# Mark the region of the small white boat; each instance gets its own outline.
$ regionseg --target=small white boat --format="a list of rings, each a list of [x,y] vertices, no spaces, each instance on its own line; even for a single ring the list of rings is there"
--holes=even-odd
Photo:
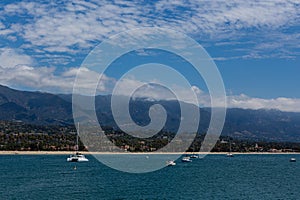
[[[166,166],[175,166],[177,164],[172,160],[166,162]]]
[[[191,158],[199,158],[199,156],[195,154],[194,154],[189,157]]]
[[[185,156],[187,157],[183,157],[181,161],[184,162],[191,162],[193,161],[189,158],[191,157]]]
[[[292,158],[291,157],[290,162],[296,162],[296,158]]]
[[[231,153],[227,153],[226,156],[229,157],[233,157],[235,156]]]
[[[69,156],[67,159],[68,162],[85,162],[89,161],[86,157],[78,152],[78,138],[79,126],[79,122],[78,125],[78,130],[76,138],[76,144],[75,148],[76,152],[75,154]]]

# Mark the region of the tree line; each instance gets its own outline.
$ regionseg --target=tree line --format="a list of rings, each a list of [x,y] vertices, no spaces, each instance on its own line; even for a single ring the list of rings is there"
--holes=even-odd
[[[49,126],[26,124],[22,122],[16,122],[0,121],[0,150],[37,151],[71,151],[75,149],[76,135],[76,128],[71,125],[63,126],[47,125]],[[110,127],[103,127],[105,134],[114,145],[126,151],[135,152],[150,152],[158,150],[166,145],[175,138],[175,134],[171,132],[161,131],[157,134],[149,138],[142,139],[133,137],[117,129]],[[260,141],[238,139],[227,136],[221,136],[212,150],[214,152],[228,152],[230,144],[231,142],[231,152],[276,152],[280,151],[285,152],[300,152],[300,143],[292,142]],[[191,152],[195,152],[199,151],[204,138],[206,134],[197,134],[192,143],[187,151]],[[79,143],[79,150],[84,151],[89,150],[89,147],[84,145],[80,140]],[[176,141],[179,147],[182,141],[177,138]],[[172,151],[177,151],[176,146]]]

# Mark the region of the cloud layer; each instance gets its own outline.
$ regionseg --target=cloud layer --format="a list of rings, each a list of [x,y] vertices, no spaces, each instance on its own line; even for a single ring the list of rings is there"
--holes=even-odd
[[[56,69],[47,67],[32,67],[30,66],[34,61],[27,56],[14,51],[5,49],[0,55],[1,60],[4,64],[0,68],[0,83],[6,85],[16,88],[25,88],[29,90],[37,90],[58,93],[72,93],[74,81],[79,69],[77,68],[67,68],[60,73],[55,73]],[[283,111],[300,112],[300,99],[286,98],[283,97],[271,99],[256,98],[250,97],[244,94],[236,95],[227,96],[227,106],[230,107],[250,109],[278,109]],[[171,100],[175,99],[174,95],[168,92],[164,89],[156,86],[152,84],[150,85],[145,82],[140,81],[133,77],[120,80],[121,93],[118,95],[128,95],[130,88],[138,88],[142,85],[145,85],[142,90],[134,94],[133,98],[146,98],[150,100]],[[178,92],[179,96],[184,97],[182,100],[189,103],[193,103],[194,99],[190,97],[190,92],[194,92],[196,94],[200,106],[208,107],[211,106],[210,95],[196,86],[192,86],[191,88],[186,88],[175,85],[170,90]],[[81,68],[80,75],[82,81],[81,87],[86,94],[90,94],[95,81],[98,77],[100,75],[86,68]],[[103,75],[102,79],[97,88],[98,94],[107,94],[112,93],[117,80]],[[24,58],[23,64],[14,65],[15,58]],[[158,80],[156,83],[161,84]],[[13,57],[9,55],[14,55]]]
[[[204,43],[212,45],[217,43],[221,45],[225,43],[233,48],[241,51],[240,47],[236,45],[236,41],[242,40],[246,43],[252,40],[252,43],[239,54],[230,57],[231,59],[252,57],[261,58],[273,52],[275,56],[294,57],[296,53],[291,49],[299,48],[300,33],[291,30],[299,30],[300,22],[300,5],[298,0],[287,1],[283,0],[251,2],[238,0],[232,1],[195,1],[191,0],[129,1],[95,1],[73,0],[71,1],[24,2],[9,3],[2,8],[0,15],[1,19],[17,18],[17,21],[4,21],[0,23],[0,37],[6,40],[24,41],[18,48],[31,50],[34,56],[43,53],[54,59],[58,58],[50,56],[65,53],[73,55],[84,54],[102,40],[112,35],[129,29],[150,26],[155,26],[173,29],[186,33]]]

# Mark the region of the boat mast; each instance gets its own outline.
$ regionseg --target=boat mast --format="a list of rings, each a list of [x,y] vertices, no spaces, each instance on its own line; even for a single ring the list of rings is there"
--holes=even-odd
[[[78,142],[79,128],[79,121],[78,124],[77,130],[76,141],[76,153],[77,153],[79,149]]]

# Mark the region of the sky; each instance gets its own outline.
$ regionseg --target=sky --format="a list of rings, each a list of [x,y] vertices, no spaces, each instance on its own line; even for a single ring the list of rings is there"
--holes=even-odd
[[[139,0],[128,1],[118,0],[113,1],[53,0],[39,2],[31,1],[11,1],[5,0],[0,2],[0,84],[22,90],[39,91],[55,93],[71,93],[74,81],[79,68],[92,50],[108,38],[127,30],[146,27],[158,27],[182,32],[202,45],[215,63],[223,80],[227,96],[227,107],[233,107],[257,109],[279,109],[285,111],[300,111],[300,0],[244,1],[240,0],[226,1],[168,0],[147,1]],[[191,88],[197,95],[201,106],[209,106],[209,92],[201,77],[194,76],[194,72],[189,65],[177,56],[168,54],[168,52],[154,51],[145,49],[134,52],[118,59],[112,64],[112,68],[103,75],[104,78],[99,87],[100,93],[107,94],[111,93],[115,84],[120,80],[121,74],[133,66],[155,61],[172,66],[188,76],[191,83]],[[137,76],[127,76],[122,81],[123,85],[122,90],[126,91],[128,85],[140,85],[140,81]],[[164,92],[159,88],[139,94],[143,96],[165,99]],[[185,101],[190,101],[184,87],[177,83],[179,79],[174,78],[173,88],[186,97]],[[82,69],[88,77],[94,77],[98,75],[87,68]],[[158,75],[152,79],[160,83]],[[87,78],[86,88],[88,88],[90,78]]]

